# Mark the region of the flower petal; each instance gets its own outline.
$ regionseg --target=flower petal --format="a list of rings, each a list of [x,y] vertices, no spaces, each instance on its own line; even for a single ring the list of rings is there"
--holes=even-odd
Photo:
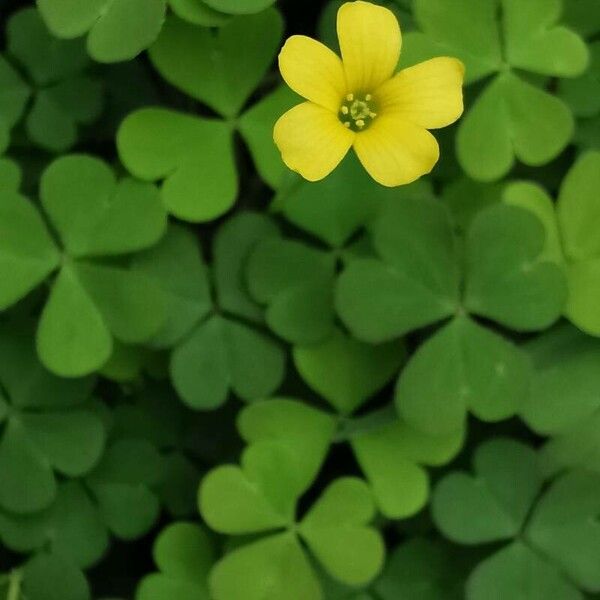
[[[294,35],[287,40],[279,55],[279,66],[282,77],[291,89],[306,99],[335,112],[339,110],[342,101],[347,92],[345,76],[341,60],[334,52],[321,43],[306,36]]]
[[[448,57],[437,57],[401,71],[394,77],[384,83],[375,93],[379,112],[390,113],[428,129],[444,127],[456,121],[463,113],[463,100],[462,87],[464,75],[464,66],[460,60]]]
[[[351,130],[345,128],[334,113],[313,103],[307,102],[295,107],[288,111],[277,121],[274,131],[274,140],[280,151],[284,162],[290,169],[297,172],[309,181],[318,181],[327,176],[342,160],[352,145],[355,135]]]
[[[375,119],[368,129],[356,135],[354,146],[356,152],[362,164],[372,177],[379,183],[385,186],[392,187],[411,183],[423,175],[429,173],[439,158],[439,147],[434,137],[424,128],[393,116],[383,115]]]
[[[337,30],[348,87],[350,92],[370,93],[393,75],[399,60],[401,45],[401,36],[399,24],[395,16],[389,9],[368,2],[356,1],[343,4],[338,11],[337,20]]]

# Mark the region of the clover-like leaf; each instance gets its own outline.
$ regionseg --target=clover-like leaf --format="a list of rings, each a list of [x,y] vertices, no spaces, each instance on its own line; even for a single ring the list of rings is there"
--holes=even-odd
[[[208,600],[209,596],[207,585],[207,579],[210,568],[214,560],[214,550],[211,542],[205,530],[198,525],[186,522],[176,522],[163,529],[155,541],[153,553],[155,563],[159,571],[145,576],[138,585],[135,596],[136,600],[168,600],[175,598],[182,600]]]
[[[0,113],[2,116],[2,126],[7,132],[11,128],[19,121],[25,110],[27,102],[31,92],[28,85],[21,77],[18,72],[4,56],[0,56]]]
[[[564,2],[564,20],[567,25],[587,38],[600,31],[600,11],[597,3],[593,0],[585,0],[573,1]]]
[[[217,563],[210,575],[209,582],[211,597],[217,600],[293,600],[303,598],[321,598],[322,594],[318,581],[304,552],[295,535],[289,532],[284,532],[257,541],[244,546],[228,554]]]
[[[101,160],[86,155],[69,155],[56,160],[45,170],[40,185],[42,205],[60,236],[68,255],[73,258],[116,255],[123,254],[149,247],[162,237],[166,228],[166,214],[160,203],[158,192],[153,185],[126,178],[118,182],[112,170]]]
[[[512,73],[506,73],[498,76],[486,87],[462,120],[457,136],[457,157],[468,175],[477,180],[492,181],[500,178],[509,172],[517,158],[529,166],[539,166],[555,158],[569,143],[574,131],[574,120],[568,107],[563,101]],[[548,122],[554,123],[552,128],[545,127]],[[529,110],[534,105],[536,110]]]
[[[465,305],[469,311],[495,320],[509,327],[519,330],[533,330],[548,327],[559,317],[565,304],[567,292],[564,274],[555,263],[539,260],[545,245],[545,232],[541,222],[528,211],[517,207],[499,204],[482,212],[475,218],[467,236],[466,251],[467,255]]]
[[[360,479],[348,477],[338,479],[329,485],[298,526],[300,533],[309,547],[330,574],[341,581],[353,585],[360,585],[372,579],[382,568],[385,550],[379,533],[368,525],[375,513],[375,507],[371,493],[367,485]]]
[[[422,198],[405,198],[400,201],[387,203],[373,226],[373,243],[377,252],[384,262],[373,259],[358,259],[351,262],[339,278],[336,293],[336,308],[341,318],[357,338],[372,343],[387,341],[451,315],[458,304],[459,280],[456,244],[448,214],[442,205],[433,200]]]
[[[477,544],[511,538],[518,534],[541,487],[542,480],[537,468],[535,452],[522,443],[507,439],[498,438],[489,440],[477,448],[473,459],[474,477],[462,472],[451,473],[442,479],[435,488],[432,506],[434,522],[448,538],[464,544]]]
[[[165,79],[189,95],[205,103],[225,117],[235,117],[239,112],[264,75],[271,63],[280,41],[282,30],[282,21],[278,12],[272,9],[256,15],[242,16],[233,19],[215,32],[207,28],[198,27],[174,17],[168,19],[157,41],[150,49],[150,56],[154,65]],[[244,51],[240,52],[240,40],[244,40]],[[196,60],[201,55],[204,60]]]
[[[350,442],[358,462],[372,488],[372,492],[379,509],[386,517],[395,519],[408,517],[416,513],[426,505],[429,495],[429,478],[424,465],[437,466],[447,463],[458,453],[462,446],[465,434],[461,429],[442,436],[430,436],[410,428],[401,420],[383,426],[349,435]]]
[[[208,314],[212,307],[207,268],[203,261],[197,242],[192,232],[180,226],[171,225],[166,235],[158,245],[151,249],[137,255],[132,262],[134,268],[154,278],[165,293],[167,301],[167,319],[161,330],[152,340],[152,345],[156,347],[170,347],[180,340],[202,319]]]
[[[246,14],[255,13],[263,10],[273,4],[275,0],[204,0],[207,4],[215,9],[226,13],[237,14]]]
[[[267,441],[274,441],[285,446],[290,452],[290,458],[294,463],[294,471],[299,472],[301,490],[308,488],[315,478],[327,454],[335,432],[335,422],[333,417],[299,402],[287,399],[271,399],[255,403],[247,407],[240,413],[237,423],[239,432],[245,442],[251,444]]]
[[[164,180],[161,191],[162,200],[168,211],[178,218],[194,222],[201,222],[211,220],[225,213],[234,203],[237,193],[237,185],[230,128],[226,123],[187,115],[162,108],[144,108],[132,113],[123,121],[117,135],[117,144],[120,158],[129,171],[135,176],[146,181]]]
[[[415,429],[431,435],[447,434],[463,427],[467,411],[471,411],[481,420],[494,422],[505,419],[515,414],[526,400],[529,387],[531,369],[527,355],[508,340],[466,317],[457,317],[437,332],[418,349],[400,375],[396,390],[395,401],[400,415]]]
[[[18,301],[38,285],[59,265],[59,254],[55,244],[37,210],[28,199],[9,189],[4,189],[0,194],[0,309],[4,309]]]
[[[225,402],[230,388],[240,397],[249,401],[267,396],[279,386],[284,374],[285,358],[278,344],[262,332],[243,323],[218,316],[214,316],[201,324],[173,352],[170,365],[171,378],[182,399],[191,407],[204,410],[216,408]]]
[[[102,62],[115,62],[134,58],[154,41],[161,30],[166,10],[166,0],[67,0],[36,0],[39,10],[52,33],[58,37],[67,39],[80,37],[89,32],[87,39],[88,52],[96,60]]]
[[[307,383],[342,414],[352,413],[391,379],[405,358],[404,344],[396,341],[378,346],[371,346],[358,341],[336,329],[331,337],[320,344],[294,347],[293,356],[296,368]]]
[[[600,65],[600,42],[594,42],[589,45],[590,55],[590,63],[587,70],[578,78],[561,80],[559,87],[559,95],[571,108],[576,116],[581,117],[592,117],[600,113]]]

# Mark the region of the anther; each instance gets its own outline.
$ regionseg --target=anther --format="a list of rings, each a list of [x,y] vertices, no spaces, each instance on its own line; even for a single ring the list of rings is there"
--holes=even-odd
[[[349,113],[349,109],[345,104],[341,109],[342,114],[347,115]]]
[[[354,94],[349,94],[346,96],[346,100],[349,102],[353,101],[354,99]]]
[[[368,102],[372,100],[372,96],[371,94],[367,94],[365,97],[365,101],[367,101]]]
[[[346,128],[350,128],[351,125],[350,122],[346,121],[345,123],[344,121],[344,125]]]
[[[365,125],[365,121],[361,119],[357,120],[356,121],[356,126],[359,128],[363,128]]]

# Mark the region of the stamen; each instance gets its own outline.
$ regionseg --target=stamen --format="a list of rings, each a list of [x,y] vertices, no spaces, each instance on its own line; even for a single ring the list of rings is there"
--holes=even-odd
[[[350,122],[346,121],[345,123],[344,121],[344,125],[346,128],[350,128],[351,124]]]
[[[349,108],[345,105],[343,105],[341,109],[341,112],[345,115],[347,115],[349,112]]]
[[[372,100],[372,96],[371,94],[367,94],[365,97],[365,101],[368,102]]]
[[[355,132],[362,131],[369,127],[373,119],[377,117],[376,106],[372,94],[350,93],[346,96],[339,109],[338,117],[345,127],[350,129]]]
[[[354,94],[349,94],[346,96],[346,100],[349,102],[352,102],[354,99]]]
[[[361,129],[365,126],[365,121],[361,119],[360,119],[355,122],[357,127]]]

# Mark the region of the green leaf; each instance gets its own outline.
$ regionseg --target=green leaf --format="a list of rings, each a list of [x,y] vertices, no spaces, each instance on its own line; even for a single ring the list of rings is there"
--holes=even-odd
[[[88,51],[93,58],[100,62],[115,62],[132,59],[149,46],[157,38],[162,26],[166,9],[166,0],[66,0],[37,0],[37,5],[47,25],[54,35],[61,38],[76,38],[88,32],[87,45]]]
[[[396,408],[411,427],[430,435],[443,435],[462,429],[468,410],[483,421],[494,422],[508,418],[518,411],[527,398],[531,373],[531,368],[526,355],[508,340],[465,317],[457,317],[433,335],[416,351],[399,377],[395,395]]]
[[[213,309],[207,269],[200,252],[196,238],[192,232],[182,226],[171,225],[165,237],[157,246],[138,255],[133,259],[132,265],[135,271],[139,271],[153,278],[161,288],[166,298],[166,321],[159,332],[152,340],[152,346],[161,348],[172,346],[180,340],[202,319]]]
[[[22,590],[28,600],[90,600],[91,595],[88,583],[83,573],[69,561],[60,555],[42,553],[33,557],[26,563],[23,573],[23,586]]]
[[[278,235],[278,229],[274,222],[262,214],[251,212],[241,212],[232,217],[218,229],[213,242],[213,265],[217,302],[220,309],[251,320],[257,322],[262,322],[263,318],[262,311],[259,306],[250,296],[246,286],[245,269],[248,257],[259,241]]]
[[[451,315],[457,309],[459,290],[458,262],[456,244],[448,214],[442,205],[433,200],[422,198],[405,198],[400,201],[387,203],[373,226],[373,243],[377,252],[384,262],[371,259],[358,259],[351,262],[339,278],[336,293],[336,306],[339,316],[357,338],[372,343],[387,341]]]
[[[600,224],[600,201],[598,197],[598,191],[600,184],[600,152],[588,152],[581,156],[569,171],[563,181],[557,206],[557,216],[565,253],[568,259],[572,261],[584,261],[588,259],[600,258],[600,242],[598,238],[597,231]]]
[[[24,112],[31,92],[28,86],[23,80],[17,71],[5,57],[0,56],[0,111],[4,124],[9,128],[15,125],[20,119]]]
[[[0,181],[2,184],[4,191],[14,191],[16,192],[20,189],[22,181],[22,175],[21,170],[18,164],[9,158],[0,158]]]
[[[567,25],[585,37],[589,37],[600,30],[600,12],[598,4],[595,0],[570,0],[564,3],[564,20]]]
[[[275,0],[204,0],[207,4],[215,9],[226,13],[237,14],[245,14],[256,13],[265,9],[273,4]]]
[[[597,369],[600,359],[600,341],[585,335],[573,327],[565,326],[544,334],[526,346],[533,360],[535,368],[532,379],[528,401],[521,407],[520,414],[530,428],[543,435],[551,435],[563,432],[589,419],[600,406],[600,374]]]
[[[518,534],[543,483],[537,465],[535,452],[521,442],[505,438],[492,438],[479,446],[474,455],[473,464],[474,476],[461,472],[455,472],[445,476],[437,485],[434,491],[432,507],[434,521],[445,536],[454,541],[463,544],[477,544],[508,539]]]
[[[144,108],[130,114],[122,123],[117,134],[117,145],[121,161],[134,176],[147,181],[165,180],[161,190],[163,203],[170,213],[181,219],[193,222],[202,222],[214,219],[228,211],[236,200],[238,188],[233,152],[231,130],[226,123],[216,120],[204,119],[160,108]]]
[[[164,234],[166,227],[166,214],[161,205],[158,192],[154,186],[131,179],[124,179],[118,183],[112,170],[101,160],[85,155],[71,155],[56,159],[44,172],[41,182],[41,197],[43,206],[61,237],[70,256],[76,258],[122,254],[146,248],[157,242]]]
[[[199,505],[201,514],[210,527],[222,533],[233,534],[255,533],[288,526],[293,522],[296,499],[301,490],[300,484],[304,484],[302,473],[296,458],[284,445],[274,441],[261,441],[248,446],[242,455],[240,467],[232,465],[221,465],[210,471],[202,481],[199,492]]]
[[[581,471],[573,471],[556,480],[538,504],[529,521],[525,536],[543,555],[555,561],[560,568],[586,591],[595,592],[600,589],[600,574],[597,568],[597,560],[600,550],[600,526],[597,521],[600,516],[600,474]]]
[[[220,27],[228,22],[230,16],[211,8],[202,0],[168,0],[173,11],[179,18],[187,21],[193,24],[208,27]]]
[[[297,96],[286,86],[280,86],[245,112],[238,120],[238,128],[252,155],[256,169],[263,180],[275,190],[279,187],[283,177],[287,170],[281,158],[281,154],[275,145],[273,139],[273,131],[276,121],[288,110],[300,102]]]
[[[153,554],[155,562],[160,572],[150,574],[143,578],[138,586],[135,596],[136,600],[168,600],[173,597],[182,600],[208,600],[209,596],[206,582],[209,571],[214,559],[214,551],[210,540],[204,529],[194,523],[178,522],[170,525],[161,531],[155,542]]]
[[[341,414],[349,414],[353,412],[384,386],[398,370],[405,358],[404,345],[398,341],[378,346],[371,346],[358,341],[336,329],[333,335],[321,344],[308,346],[294,346],[293,357],[296,368],[308,385],[322,396]]]
[[[500,550],[479,564],[469,578],[466,591],[467,597],[473,600],[502,600],[506,598],[513,598],[517,600],[542,600],[550,597],[557,600],[583,600],[583,596],[559,570],[542,556],[533,551],[526,545],[518,541]]]
[[[598,300],[600,296],[600,258],[576,263],[569,266],[567,273],[569,296],[565,312],[566,317],[582,330],[591,335],[600,336],[600,312],[598,308]]]
[[[42,364],[57,375],[75,377],[87,374],[97,369],[110,357],[112,350],[112,340],[110,332],[100,312],[78,278],[76,271],[70,266],[63,266],[53,286],[48,300],[42,312],[37,333],[37,348]]]
[[[159,37],[150,50],[150,57],[155,67],[167,81],[194,98],[205,103],[225,117],[236,117],[270,66],[280,42],[283,26],[281,17],[277,11],[269,10],[259,14],[234,18],[215,32],[206,28],[198,27],[174,17],[168,18]],[[204,60],[196,60],[201,55]]]
[[[421,465],[438,466],[448,462],[459,452],[463,443],[464,433],[462,429],[444,436],[429,436],[410,428],[403,421],[397,421],[386,426],[349,436],[356,458],[371,486],[375,500],[381,513],[391,519],[405,518],[414,515],[426,505],[429,495],[429,480],[427,472]]]
[[[383,566],[385,548],[379,532],[368,525],[375,514],[375,508],[369,488],[362,480],[350,477],[337,479],[327,487],[299,525],[300,534],[311,550],[331,575],[342,582],[352,585],[360,585],[366,583],[375,577]]]
[[[211,597],[217,600],[303,600],[307,599],[322,600],[322,595],[319,583],[303,551],[294,534],[287,532],[268,537],[241,547],[226,555],[215,566],[209,578]]]
[[[455,547],[449,547],[438,541],[434,541],[424,538],[412,538],[397,547],[389,558],[383,573],[374,584],[374,588],[381,600],[397,600],[403,598],[414,600],[460,600],[464,599],[463,582],[465,566]]]
[[[567,291],[563,272],[556,264],[540,260],[545,244],[545,231],[540,221],[529,211],[517,207],[500,204],[481,212],[473,222],[466,240],[466,280],[465,305],[470,312],[495,320],[512,329],[526,331],[546,328],[556,321],[564,307]]]
[[[272,399],[255,403],[243,409],[239,415],[237,422],[239,433],[246,443],[253,444],[258,442],[271,441],[284,445],[290,451],[290,456],[295,462],[294,469],[299,475],[301,491],[307,489],[313,482],[324,461],[333,440],[336,424],[333,417],[298,401],[283,399]]]
[[[589,57],[585,42],[575,33],[566,27],[557,25],[561,15],[563,4],[562,0],[531,0],[525,5],[519,0],[502,0],[505,52],[508,63],[514,67],[542,74],[563,77],[572,77],[581,74],[587,66]]]
[[[525,164],[531,166],[540,166],[555,158],[566,146],[573,135],[574,121],[569,109],[560,99],[534,86],[512,73],[505,73],[498,76],[488,85],[462,120],[458,130],[456,151],[460,163],[470,177],[483,181],[493,181],[507,174],[514,164],[515,157]]]
[[[184,402],[193,408],[207,410],[216,408],[225,402],[230,388],[242,399],[250,401],[267,397],[279,387],[284,374],[285,357],[280,347],[272,340],[261,332],[241,323],[215,316],[198,326],[190,336],[173,351],[170,368],[171,376],[174,385]]]
[[[7,308],[22,298],[41,283],[59,265],[59,253],[40,215],[29,200],[13,191],[3,190],[0,194],[0,310]]]
[[[491,74],[499,69],[502,63],[502,53],[499,28],[497,22],[497,0],[459,0],[451,4],[441,0],[414,0],[413,9],[416,21],[424,33],[412,32],[405,36],[402,60],[402,66],[408,66],[435,56],[443,55],[456,56],[466,65],[466,81],[472,82]],[[477,27],[473,27],[473,23],[477,23]]]
[[[24,427],[18,420],[12,419],[5,425],[0,442],[0,472],[3,484],[0,488],[0,503],[5,509],[18,513],[33,512],[45,508],[54,500],[56,493],[56,482],[51,468],[43,456],[30,440]]]
[[[266,320],[272,330],[287,340],[299,343],[315,343],[327,337],[332,331],[333,326],[332,287],[335,260],[333,256],[299,241],[271,237],[257,244],[248,259],[246,272],[249,291],[254,299],[263,304],[267,304]]]

